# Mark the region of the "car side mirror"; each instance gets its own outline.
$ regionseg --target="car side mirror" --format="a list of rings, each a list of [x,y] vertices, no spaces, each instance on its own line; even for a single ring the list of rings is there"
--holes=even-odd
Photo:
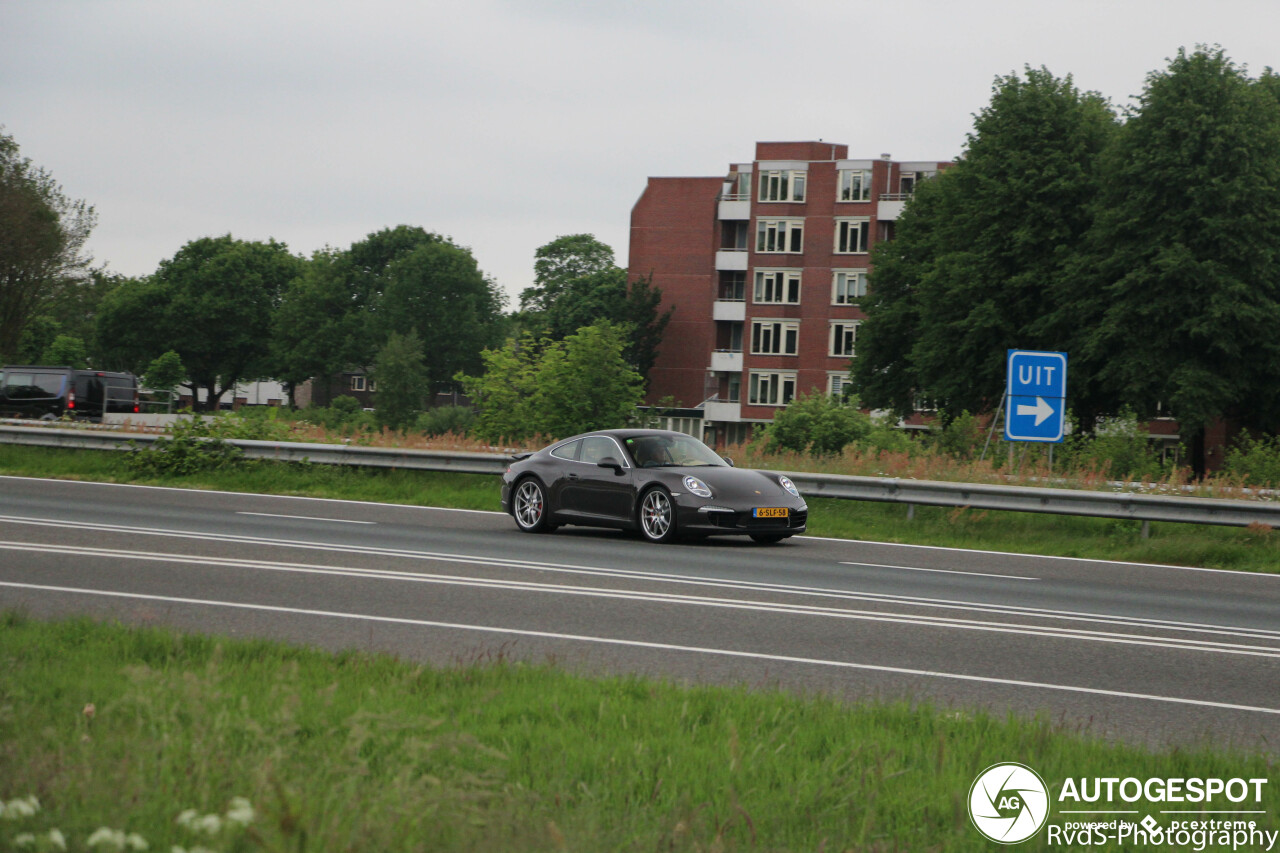
[[[614,469],[615,475],[622,475],[624,471],[623,467],[619,461],[613,457],[605,457],[597,463],[597,467]]]
[[[734,467],[734,463],[732,458],[726,456],[722,457],[725,463],[730,467]]]

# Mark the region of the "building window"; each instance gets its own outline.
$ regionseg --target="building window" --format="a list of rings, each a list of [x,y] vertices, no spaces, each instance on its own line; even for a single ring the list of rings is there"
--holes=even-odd
[[[741,302],[745,301],[745,289],[746,273],[741,271],[721,272],[720,291],[718,297],[720,301],[726,301]]]
[[[788,404],[794,397],[796,384],[796,374],[792,372],[774,372],[752,371],[749,377],[749,405],[780,406]]]
[[[866,254],[869,250],[870,222],[869,218],[859,218],[855,219],[836,219],[836,254]]]
[[[899,193],[905,196],[911,196],[922,182],[937,175],[937,171],[906,171],[900,173],[899,180]]]
[[[870,200],[871,173],[866,170],[840,170],[839,191],[838,200],[842,202],[865,202]]]
[[[350,390],[362,392],[366,390],[366,378],[363,376],[356,375],[351,377],[350,382]]]
[[[842,400],[845,398],[847,392],[851,387],[851,379],[848,373],[844,373],[828,372],[828,381],[827,392],[829,396]]]
[[[726,392],[727,402],[732,403],[740,403],[740,398],[741,374],[733,374],[728,377],[726,385]]]
[[[762,355],[796,355],[798,340],[798,321],[757,320],[752,322],[752,353]]]
[[[800,300],[801,271],[793,270],[779,270],[764,269],[755,271],[754,302],[758,304],[798,304]]]
[[[762,219],[758,221],[756,251],[764,253],[799,253],[803,251],[803,219]]]
[[[856,334],[859,321],[838,321],[830,323],[830,340],[829,355],[833,357],[853,357],[855,353]]]
[[[833,270],[832,299],[832,305],[858,305],[866,295],[868,274],[866,270]]]
[[[806,172],[797,170],[762,171],[759,180],[759,202],[805,202]]]

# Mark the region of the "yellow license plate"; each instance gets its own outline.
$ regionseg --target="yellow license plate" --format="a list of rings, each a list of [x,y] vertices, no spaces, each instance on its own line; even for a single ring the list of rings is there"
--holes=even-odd
[[[782,507],[783,508],[762,507],[754,509],[753,514],[755,518],[787,518],[789,514],[788,508]]]

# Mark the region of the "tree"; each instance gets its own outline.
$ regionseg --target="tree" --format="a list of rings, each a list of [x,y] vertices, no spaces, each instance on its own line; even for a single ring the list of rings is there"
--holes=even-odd
[[[578,234],[559,237],[535,251],[535,285],[524,290],[520,297],[521,310],[532,312],[547,311],[559,298],[571,282],[616,268],[613,250],[590,234]]]
[[[59,334],[50,344],[42,354],[39,360],[40,364],[67,366],[78,369],[88,367],[87,351],[84,342],[78,337]]]
[[[376,406],[379,422],[393,429],[402,429],[413,422],[429,397],[431,387],[423,353],[423,343],[414,330],[404,335],[393,332],[378,354],[372,376],[377,385]]]
[[[1078,283],[1091,294],[1069,305],[1079,324],[1090,330],[1079,362],[1095,380],[1098,407],[1114,411],[1128,404],[1142,417],[1154,416],[1161,405],[1192,435],[1220,416],[1262,432],[1280,428],[1280,401],[1275,394],[1280,377],[1280,253],[1280,113],[1273,76],[1252,80],[1218,48],[1199,48],[1190,53],[1181,49],[1165,70],[1149,74],[1144,91],[1104,162],[1098,216]]]
[[[538,343],[527,333],[520,342],[509,341],[502,348],[481,353],[485,372],[480,376],[459,376],[466,391],[480,407],[474,431],[489,441],[524,439],[535,435],[562,436],[598,429],[623,426],[642,397],[642,380],[623,357],[625,338],[620,328],[602,320],[559,341],[544,338]]]
[[[422,343],[427,380],[433,390],[438,383],[450,381],[458,372],[475,371],[481,367],[480,352],[499,341],[502,296],[495,284],[482,273],[470,251],[447,241],[422,243],[388,264],[385,271],[384,288],[377,310],[378,323],[387,335],[415,333]]]
[[[373,347],[368,323],[369,293],[355,284],[364,278],[357,275],[347,253],[324,248],[314,253],[302,274],[288,285],[274,318],[271,340],[271,358],[274,376],[291,389],[313,377],[326,377],[350,366],[366,367],[372,359]]]
[[[416,329],[431,384],[447,381],[458,371],[479,369],[479,351],[503,339],[502,293],[479,269],[470,251],[419,227],[402,225],[375,232],[343,251],[327,249],[315,254],[306,272],[288,288],[276,318],[273,346],[273,362],[276,376],[294,384],[314,376],[328,376],[345,368],[367,368],[393,332],[404,336]]]
[[[143,383],[151,390],[165,393],[167,398],[167,410],[172,410],[174,389],[186,379],[186,371],[181,362],[180,356],[170,349],[152,361],[146,368],[142,376]]]
[[[0,133],[0,360],[11,360],[18,355],[24,331],[33,318],[40,314],[59,287],[84,279],[91,259],[81,252],[96,221],[94,209],[85,202],[70,199],[48,172],[20,156],[19,147],[11,136]]]
[[[627,339],[624,358],[645,378],[653,365],[673,309],[660,313],[661,290],[652,285],[652,276],[640,276],[629,281],[628,271],[615,266],[613,250],[590,235],[580,234],[560,237],[538,249],[535,261],[535,287],[527,289],[521,295],[522,322],[526,329],[536,336],[560,340],[602,318],[624,329]]]
[[[178,353],[186,370],[193,399],[198,401],[197,389],[205,389],[205,407],[216,410],[222,395],[241,381],[264,378],[271,373],[270,346],[273,317],[286,286],[302,272],[306,261],[289,253],[283,243],[243,241],[227,236],[190,241],[170,259],[162,261],[154,277],[116,289],[104,301],[97,329],[98,344],[108,359],[135,372],[169,349]]]
[[[1057,79],[1045,69],[1026,69],[1024,74],[996,78],[990,103],[977,115],[965,151],[956,164],[919,188],[898,224],[895,240],[878,244],[873,255],[874,270],[853,373],[857,393],[871,406],[908,413],[919,394],[950,410],[990,411],[998,403],[1003,385],[1004,359],[1007,348],[1067,349],[1075,327],[1050,323],[1055,287],[1091,225],[1091,201],[1099,189],[1095,163],[1115,131],[1116,117],[1101,95],[1080,92],[1069,78]]]

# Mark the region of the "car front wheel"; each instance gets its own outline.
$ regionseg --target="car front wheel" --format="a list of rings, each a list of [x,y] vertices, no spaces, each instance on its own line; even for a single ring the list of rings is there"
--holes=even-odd
[[[661,488],[653,488],[643,496],[639,510],[639,524],[641,532],[645,539],[652,542],[665,543],[673,541],[676,536],[676,528],[675,507],[669,494]]]
[[[544,487],[538,480],[531,477],[521,481],[517,486],[513,502],[512,513],[519,528],[524,532],[535,533],[550,532],[555,528],[547,522],[547,510]]]

